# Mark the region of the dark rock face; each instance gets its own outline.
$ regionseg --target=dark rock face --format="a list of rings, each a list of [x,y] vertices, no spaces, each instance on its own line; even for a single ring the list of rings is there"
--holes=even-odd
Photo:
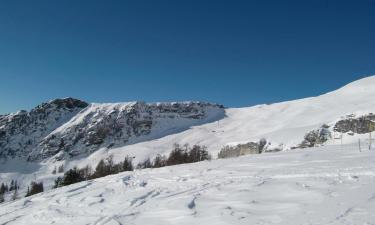
[[[0,158],[21,158],[32,161],[45,159],[54,156],[57,160],[84,154],[89,154],[103,147],[117,147],[152,139],[157,138],[186,129],[191,126],[224,117],[224,107],[220,105],[198,102],[159,103],[147,104],[142,102],[103,104],[91,104],[71,98],[58,99],[39,105],[29,112],[23,110],[13,114],[0,116]]]
[[[84,108],[88,106],[88,103],[85,102],[77,99],[71,98],[65,98],[63,99],[56,99],[50,102],[49,104],[54,105],[59,109],[62,108],[70,109],[79,108]]]
[[[308,132],[305,136],[303,141],[298,146],[298,148],[303,148],[312,147],[323,144],[324,143],[331,138],[331,133],[329,129],[329,126],[324,124],[318,129]]]
[[[40,105],[36,107],[29,112],[22,110],[14,114],[0,116],[0,158],[26,157],[33,149],[35,149],[42,139],[48,134],[59,126],[67,121],[88,105],[87,103],[73,98],[67,98],[65,99],[57,99]]]
[[[353,132],[358,134],[362,134],[371,132],[375,130],[375,115],[373,114],[367,114],[369,115],[365,115],[358,118],[348,118],[337,122],[334,127],[334,131],[342,133]]]
[[[77,156],[83,154],[89,154],[103,147],[109,148],[122,146],[156,138],[161,137],[179,130],[188,128],[190,126],[203,121],[208,118],[210,113],[224,115],[224,110],[222,106],[213,104],[197,102],[173,103],[167,103],[147,104],[143,102],[133,102],[135,103],[115,104],[92,104],[73,118],[70,125],[65,127],[63,126],[42,140],[37,150],[30,156],[30,160],[38,160],[50,157],[56,155],[56,160]]]

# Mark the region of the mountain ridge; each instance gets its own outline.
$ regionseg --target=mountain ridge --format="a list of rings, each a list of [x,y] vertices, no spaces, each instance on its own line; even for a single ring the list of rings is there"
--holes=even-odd
[[[40,160],[60,154],[56,157],[60,159],[85,153],[91,153],[106,144],[106,147],[116,145],[121,146],[120,141],[124,144],[138,142],[133,139],[153,133],[152,128],[160,123],[169,121],[171,126],[158,129],[159,135],[154,134],[154,138],[173,133],[172,129],[181,130],[186,129],[192,125],[218,118],[223,117],[223,105],[191,101],[164,103],[147,103],[139,101],[120,103],[88,103],[72,98],[54,99],[39,105],[28,112],[23,110],[16,113],[9,114],[0,118],[0,156],[7,157],[25,157],[29,151],[28,160]],[[55,125],[52,120],[59,121]],[[83,143],[79,143],[81,139],[84,139]],[[176,120],[176,125],[171,121]],[[30,133],[30,129],[36,132]],[[165,129],[171,129],[170,133]],[[18,131],[15,136],[14,130]],[[151,139],[146,137],[142,140]],[[106,139],[113,139],[112,142]],[[78,142],[80,146],[75,146]],[[216,115],[207,115],[211,113]]]

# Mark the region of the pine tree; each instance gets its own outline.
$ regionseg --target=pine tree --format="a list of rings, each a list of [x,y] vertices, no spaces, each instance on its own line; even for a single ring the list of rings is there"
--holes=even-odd
[[[173,165],[181,164],[189,162],[188,161],[188,156],[187,147],[185,144],[185,150],[180,147],[180,145],[176,144],[175,143],[174,148],[169,155],[168,159],[167,160],[167,164],[168,166]]]
[[[132,158],[128,156],[126,156],[122,164],[122,171],[132,171],[134,170],[132,162]]]
[[[140,169],[152,168],[152,164],[149,158],[148,158],[142,162],[138,163],[137,168]]]
[[[152,167],[154,168],[158,168],[166,166],[166,157],[163,155],[158,154],[155,158],[152,164],[153,164]]]
[[[75,168],[68,170],[64,175],[62,179],[62,185],[64,186],[80,182],[85,180],[85,179],[76,167]]]
[[[13,191],[14,187],[14,181],[12,178],[10,185],[9,191]]]
[[[79,169],[79,172],[81,175],[85,180],[89,180],[92,175],[92,170],[91,166],[87,165],[88,166],[83,167],[85,168]]]
[[[56,174],[57,170],[56,166],[55,166],[52,172],[52,174]]]
[[[3,203],[5,201],[4,196],[3,194],[0,194],[0,203]]]
[[[30,189],[28,186],[28,190],[26,196],[27,197],[44,191],[43,182],[31,182],[30,187]]]
[[[4,194],[7,190],[6,191],[6,187],[4,183],[2,183],[0,187],[0,194]]]
[[[103,176],[107,175],[106,172],[106,165],[103,159],[101,160],[100,160],[96,167],[95,172],[93,176],[95,178],[103,177]]]
[[[63,173],[64,172],[64,168],[63,164],[59,166],[58,169],[58,173]]]

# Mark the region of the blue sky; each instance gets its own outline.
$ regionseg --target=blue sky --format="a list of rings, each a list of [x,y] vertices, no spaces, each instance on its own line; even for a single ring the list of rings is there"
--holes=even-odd
[[[76,1],[71,0],[61,1],[35,1],[3,0],[0,4],[0,114],[31,108],[40,103],[54,98],[71,96],[91,102],[110,102],[140,100],[149,102],[160,101],[201,100],[220,103],[232,107],[248,106],[261,103],[269,103],[317,95],[337,88],[349,82],[375,73],[375,1],[366,0],[354,1],[266,1],[215,1],[193,0],[167,1],[163,0]]]

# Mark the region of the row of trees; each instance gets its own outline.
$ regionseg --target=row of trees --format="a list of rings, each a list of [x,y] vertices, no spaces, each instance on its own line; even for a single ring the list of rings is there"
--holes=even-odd
[[[99,161],[94,171],[90,166],[79,169],[76,167],[67,171],[62,177],[58,177],[55,181],[54,188],[56,188],[76,183],[87,180],[103,177],[108,175],[115,174],[126,171],[133,171],[134,167],[132,161],[132,157],[126,156],[122,162],[118,163],[114,163],[112,155],[107,158]],[[189,163],[197,162],[211,159],[211,157],[207,150],[206,146],[195,145],[192,147],[186,144],[182,146],[175,144],[171,152],[167,158],[165,155],[157,155],[153,160],[147,159],[136,166],[137,169],[154,168],[158,168],[166,166]]]
[[[68,185],[83,181],[97,178],[126,171],[132,171],[133,169],[132,158],[128,156],[121,162],[116,164],[113,160],[113,156],[111,154],[108,158],[100,160],[95,169],[95,171],[89,166],[79,169],[76,167],[65,172],[63,177],[59,177],[55,180],[54,189],[59,187]]]
[[[1,183],[0,188],[0,203],[1,203],[5,201],[4,196],[5,193],[9,192],[13,192],[11,196],[11,199],[14,200],[18,198],[18,192],[19,186],[17,180],[11,180],[10,184],[9,185],[6,183]]]
[[[19,188],[19,186],[17,180],[11,180],[10,184],[9,185],[6,183],[1,183],[0,188],[0,194],[4,194],[4,193],[16,190],[20,189]]]
[[[208,152],[206,146],[195,145],[191,147],[187,144],[180,146],[179,144],[175,144],[171,152],[168,157],[158,154],[152,162],[149,158],[142,162],[137,165],[137,169],[154,168],[158,168],[166,166],[170,166],[180,164],[192,163],[211,159],[211,155]]]
[[[52,172],[52,174],[61,173],[65,172],[64,171],[64,166],[62,165],[61,164],[58,168],[55,166]]]
[[[4,202],[4,194],[8,192],[13,192],[11,196],[12,201],[13,200],[16,200],[18,197],[18,191],[20,187],[19,186],[17,180],[11,180],[10,185],[2,183],[0,186],[0,203]],[[31,182],[30,186],[28,186],[28,188],[27,193],[25,197],[27,197],[38,193],[43,192],[44,188],[43,187],[43,182]]]

